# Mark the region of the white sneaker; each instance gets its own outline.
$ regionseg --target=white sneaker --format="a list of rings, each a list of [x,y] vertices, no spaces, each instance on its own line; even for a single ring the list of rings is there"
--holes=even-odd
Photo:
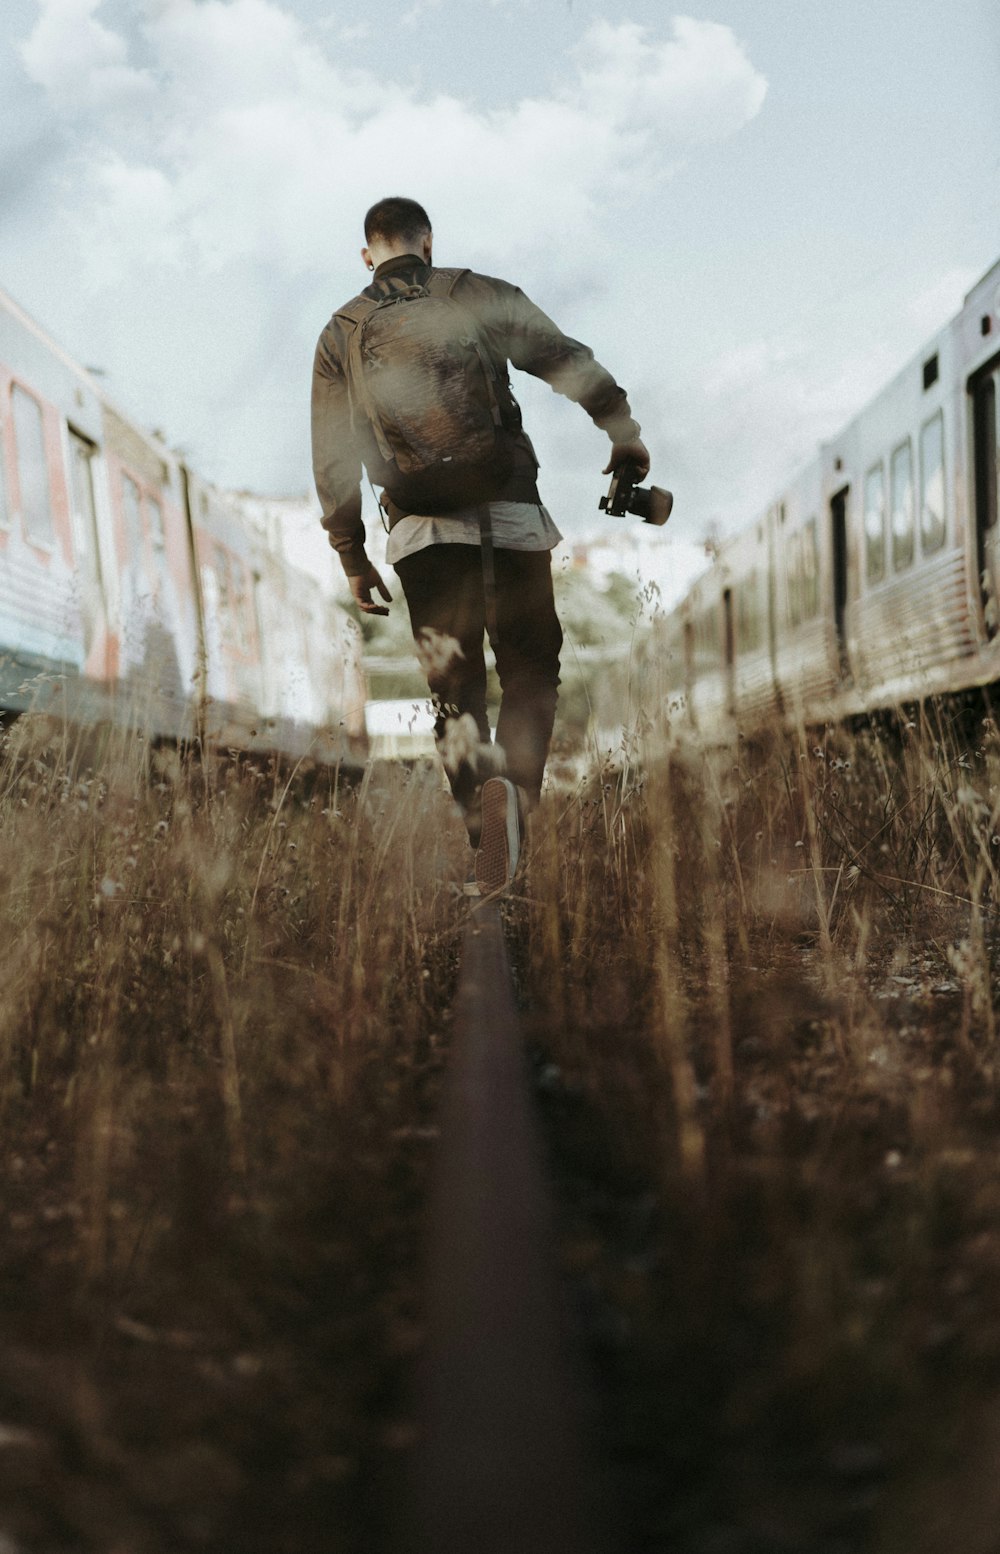
[[[517,791],[513,783],[504,777],[494,777],[487,780],[482,786],[482,828],[475,863],[475,877],[483,895],[506,889],[511,884],[516,870],[520,849],[520,824]]]

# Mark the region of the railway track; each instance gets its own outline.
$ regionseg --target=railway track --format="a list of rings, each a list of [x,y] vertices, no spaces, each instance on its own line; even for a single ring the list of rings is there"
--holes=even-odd
[[[586,1445],[586,1398],[564,1318],[554,1263],[553,1214],[498,905],[486,900],[473,908],[465,931],[452,1054],[443,1097],[439,1151],[430,1193],[426,1281],[427,1336],[417,1383],[417,1442],[411,1455],[400,1546],[419,1554],[605,1554],[603,1499]]]

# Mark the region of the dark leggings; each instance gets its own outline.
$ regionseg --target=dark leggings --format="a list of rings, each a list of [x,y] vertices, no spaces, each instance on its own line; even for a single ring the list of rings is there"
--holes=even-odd
[[[497,640],[493,645],[502,695],[495,739],[505,752],[508,777],[526,791],[532,804],[538,799],[555,716],[562,635],[554,604],[549,551],[494,550]],[[470,713],[484,742],[490,738],[486,704],[487,683],[484,650],[486,618],[481,549],[477,546],[457,543],[432,545],[394,564],[407,602],[414,637],[421,645],[421,634],[429,631],[457,641],[462,655],[434,664],[427,674],[437,716],[436,735],[440,739],[447,717]],[[468,776],[462,773],[451,781],[457,801],[466,804]]]

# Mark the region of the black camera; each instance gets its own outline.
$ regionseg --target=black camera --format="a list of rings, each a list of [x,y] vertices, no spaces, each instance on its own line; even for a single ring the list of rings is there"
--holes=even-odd
[[[607,495],[600,498],[598,507],[612,516],[623,516],[630,513],[641,517],[644,522],[658,526],[664,525],[670,516],[673,504],[673,496],[671,492],[658,487],[642,488],[637,485],[638,473],[636,465],[626,461],[613,474]]]

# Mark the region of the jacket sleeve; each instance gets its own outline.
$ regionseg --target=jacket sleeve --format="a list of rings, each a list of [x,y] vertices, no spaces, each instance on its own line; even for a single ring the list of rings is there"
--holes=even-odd
[[[562,333],[558,326],[519,289],[507,282],[491,279],[488,284],[493,294],[486,305],[486,322],[500,349],[513,366],[547,382],[557,392],[578,403],[613,442],[629,441],[640,436],[640,426],[632,417],[625,391],[596,359],[588,347]]]
[[[366,552],[360,483],[362,471],[361,455],[352,431],[347,386],[343,365],[329,345],[324,331],[317,346],[313,366],[311,412],[313,473],[322,511],[321,521],[348,577],[365,573],[369,563]]]

